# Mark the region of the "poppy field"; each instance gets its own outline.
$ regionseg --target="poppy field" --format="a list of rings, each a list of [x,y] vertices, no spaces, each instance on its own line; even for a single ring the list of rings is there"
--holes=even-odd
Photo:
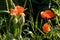
[[[60,40],[60,0],[0,0],[0,40]]]

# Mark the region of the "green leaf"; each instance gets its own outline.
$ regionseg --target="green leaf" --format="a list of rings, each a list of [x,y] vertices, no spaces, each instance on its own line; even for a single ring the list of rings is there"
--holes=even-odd
[[[60,39],[60,32],[58,32],[57,35]]]
[[[53,10],[54,14],[58,15],[59,16],[60,15],[59,10],[55,8],[50,8]]]

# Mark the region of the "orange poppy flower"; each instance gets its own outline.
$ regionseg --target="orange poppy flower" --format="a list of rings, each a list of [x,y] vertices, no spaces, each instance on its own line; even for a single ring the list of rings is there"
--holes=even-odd
[[[41,17],[43,18],[47,18],[47,14],[43,11],[41,13]]]
[[[23,13],[24,12],[24,8],[21,6],[18,5],[14,7],[16,8],[14,9],[18,10],[18,13]]]
[[[15,6],[15,8],[10,10],[11,15],[22,15],[23,11],[24,13],[24,8],[23,7],[18,5],[19,6]]]
[[[50,31],[50,27],[52,27],[47,23],[46,23],[42,26],[43,32],[48,33]]]
[[[10,12],[11,15],[17,15],[18,14],[17,10],[13,9],[11,9]]]
[[[41,17],[44,18],[45,18],[49,19],[54,17],[54,13],[50,10],[46,10],[41,12]]]

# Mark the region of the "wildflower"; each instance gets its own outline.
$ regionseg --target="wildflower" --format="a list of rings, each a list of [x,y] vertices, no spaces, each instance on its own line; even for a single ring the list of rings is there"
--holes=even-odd
[[[13,9],[10,10],[11,15],[17,15],[18,14],[17,10]]]
[[[18,13],[23,13],[24,12],[24,8],[23,7],[18,5],[19,6],[15,6],[15,9],[18,10]]]
[[[48,17],[47,16],[47,15],[43,10],[41,13],[41,17],[44,18]]]
[[[54,13],[50,10],[46,10],[41,12],[41,17],[44,18],[45,18],[49,19],[54,17]]]
[[[15,6],[15,8],[10,10],[11,15],[21,15],[25,16],[26,15],[22,12],[24,12],[24,8],[23,7],[18,5],[19,6]]]
[[[43,32],[48,33],[50,31],[50,27],[51,27],[47,22],[42,26]]]

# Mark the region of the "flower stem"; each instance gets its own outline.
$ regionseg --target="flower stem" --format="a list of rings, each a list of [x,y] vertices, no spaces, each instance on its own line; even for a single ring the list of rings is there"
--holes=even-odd
[[[39,31],[40,32],[44,35],[46,35],[38,28],[37,28]]]
[[[49,5],[49,10],[51,7],[51,0],[50,0]]]
[[[58,25],[60,28],[60,24],[58,20],[58,17],[56,15],[56,20],[58,24]]]
[[[47,19],[48,23],[51,23],[49,24],[53,26],[51,20],[49,19]]]
[[[24,5],[24,9],[26,6],[27,0],[25,0]]]
[[[15,7],[15,5],[13,1],[11,0],[10,0],[11,4],[11,6]]]
[[[9,11],[8,0],[6,0],[7,11],[8,10]]]

